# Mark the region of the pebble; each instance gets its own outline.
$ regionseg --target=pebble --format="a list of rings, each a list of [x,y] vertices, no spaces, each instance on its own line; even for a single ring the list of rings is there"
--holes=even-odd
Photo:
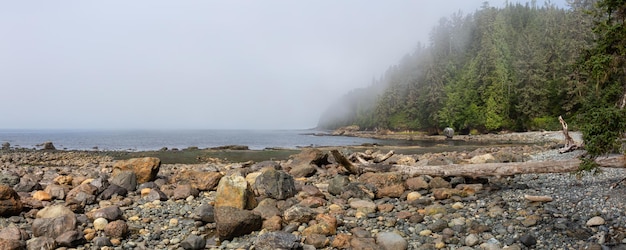
[[[104,230],[108,223],[108,221],[104,218],[98,218],[93,221],[93,225],[95,230],[100,231]]]
[[[598,216],[597,216],[590,218],[586,223],[587,226],[597,226],[602,225],[606,222],[605,221],[602,217]]]

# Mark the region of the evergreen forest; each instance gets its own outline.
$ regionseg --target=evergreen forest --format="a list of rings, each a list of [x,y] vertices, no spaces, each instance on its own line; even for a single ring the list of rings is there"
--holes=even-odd
[[[589,95],[595,87],[598,92],[603,86],[590,84],[589,78],[599,79],[605,76],[593,70],[607,72],[608,68],[598,68],[591,60],[612,60],[605,57],[595,58],[599,37],[608,31],[598,31],[598,24],[604,22],[616,9],[604,9],[596,0],[572,0],[566,9],[549,3],[539,6],[535,2],[525,4],[509,3],[502,7],[493,7],[486,3],[474,13],[468,14],[458,12],[440,20],[430,33],[428,43],[419,43],[413,51],[402,58],[396,65],[390,66],[382,76],[376,77],[364,88],[354,90],[346,94],[326,111],[319,120],[318,128],[333,129],[344,126],[357,125],[363,130],[386,129],[396,131],[424,131],[431,134],[439,133],[444,127],[451,127],[462,133],[482,133],[499,131],[560,130],[558,116],[562,115],[571,125],[582,124],[590,108],[590,99],[598,99]],[[619,83],[605,103],[616,101],[623,92],[623,84]],[[625,6],[622,0],[606,0],[611,4]]]

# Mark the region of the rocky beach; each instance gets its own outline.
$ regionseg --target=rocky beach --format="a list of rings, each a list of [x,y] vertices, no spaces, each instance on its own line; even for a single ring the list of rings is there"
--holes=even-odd
[[[491,140],[519,142],[508,146],[487,146],[472,150],[414,154],[389,153],[392,148],[370,145],[359,148],[359,155],[350,147],[312,147],[288,152],[291,157],[275,160],[261,152],[266,158],[226,160],[224,154],[243,150],[224,148],[205,155],[203,150],[184,154],[189,160],[176,162],[176,154],[163,155],[156,152],[115,152],[14,149],[6,146],[0,152],[0,249],[626,249],[626,183],[619,183],[626,175],[622,168],[604,168],[597,174],[588,173],[578,177],[570,173],[522,174],[513,176],[472,178],[453,176],[412,175],[394,170],[394,166],[410,166],[520,162],[537,162],[572,159],[582,154],[581,150],[560,154],[558,148],[563,139],[561,132],[529,132],[459,138],[465,140]],[[354,164],[378,166],[381,170],[352,173],[332,153],[334,149]],[[576,140],[580,142],[580,134],[573,133]]]

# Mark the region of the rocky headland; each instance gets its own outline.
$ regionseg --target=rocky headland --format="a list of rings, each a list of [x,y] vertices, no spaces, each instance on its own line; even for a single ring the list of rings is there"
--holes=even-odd
[[[582,151],[558,154],[559,132],[517,133],[496,138],[523,143],[506,146],[486,147],[471,150],[416,154],[388,154],[388,149],[374,146],[359,148],[359,152],[371,156],[370,163],[381,167],[379,172],[350,173],[329,151],[336,150],[350,160],[355,148],[308,148],[289,153],[293,156],[283,160],[227,160],[209,157],[195,157],[197,163],[177,163],[173,158],[163,163],[156,153],[137,154],[48,150],[20,150],[5,148],[0,151],[0,249],[365,249],[626,249],[626,184],[619,182],[626,176],[623,169],[605,169],[596,175],[588,174],[578,178],[571,174],[523,174],[507,177],[468,178],[453,176],[410,175],[393,169],[395,165],[409,166],[543,161],[576,158]]]

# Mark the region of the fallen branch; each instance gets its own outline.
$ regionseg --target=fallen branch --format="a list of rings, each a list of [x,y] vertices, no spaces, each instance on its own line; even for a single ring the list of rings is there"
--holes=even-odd
[[[337,162],[338,163],[348,170],[351,174],[356,174],[356,175],[360,174],[360,169],[349,161],[349,160],[342,155],[338,150],[334,149],[330,151],[332,152],[331,153]]]
[[[462,176],[476,178],[476,177],[495,176],[501,177],[504,176],[512,176],[518,174],[547,173],[564,173],[577,171],[581,162],[579,159],[573,159],[571,160],[533,162],[494,163],[474,164],[457,164],[433,166],[417,166],[395,165],[390,171],[399,171],[410,176],[426,175],[435,176]],[[599,158],[595,160],[601,167],[624,168],[626,161],[623,155]]]
[[[374,163],[378,163],[382,162],[386,160],[395,154],[393,150],[390,150],[387,154],[383,155],[382,154],[378,154],[373,158]]]

